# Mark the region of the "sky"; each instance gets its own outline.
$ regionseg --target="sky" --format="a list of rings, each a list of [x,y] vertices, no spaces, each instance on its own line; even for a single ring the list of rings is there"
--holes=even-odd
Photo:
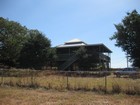
[[[122,49],[115,46],[115,40],[111,41],[109,38],[116,32],[114,25],[120,23],[124,17],[125,17],[127,12],[131,12],[132,10],[136,9],[139,14],[140,12],[140,0],[0,0],[0,17],[1,17],[18,22],[22,25],[27,27],[29,29],[36,29],[42,32],[45,36],[51,40],[51,42],[52,46],[56,46],[62,44],[67,41],[77,38],[89,44],[97,44],[101,43],[105,44],[108,48],[112,50],[111,59],[111,67],[114,68],[122,68],[127,66],[126,60],[126,56]]]

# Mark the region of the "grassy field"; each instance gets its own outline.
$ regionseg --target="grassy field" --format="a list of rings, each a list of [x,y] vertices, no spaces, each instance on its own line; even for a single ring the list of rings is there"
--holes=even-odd
[[[11,70],[13,71],[3,72],[6,74],[1,75],[0,78],[0,85],[2,85],[16,87],[41,88],[48,90],[51,89],[63,91],[66,90],[75,90],[75,91],[79,90],[88,91],[92,91],[101,93],[106,91],[109,93],[123,93],[131,95],[140,95],[140,78],[135,79],[131,78],[117,78],[113,75],[111,75],[107,76],[106,81],[106,87],[105,84],[105,77],[101,76],[101,77],[92,76],[88,77],[74,76],[75,75],[71,76],[61,75],[57,73],[53,72],[43,71],[40,72],[36,71],[14,70],[16,71]]]
[[[33,89],[29,89],[13,87],[0,87],[0,105],[140,105],[140,97],[136,95],[132,96],[133,95],[118,94],[111,95],[99,94],[93,92],[77,91],[59,91],[55,90]]]
[[[10,70],[6,71],[1,71],[0,74],[0,105],[88,105],[140,105],[140,78],[117,78],[113,75],[112,74],[107,76],[107,79],[103,76],[84,76],[70,75],[68,76],[64,74],[54,72],[46,71],[42,71],[20,70]],[[106,83],[106,88],[105,85],[105,80],[107,80]],[[105,94],[105,91],[107,91],[107,94]]]

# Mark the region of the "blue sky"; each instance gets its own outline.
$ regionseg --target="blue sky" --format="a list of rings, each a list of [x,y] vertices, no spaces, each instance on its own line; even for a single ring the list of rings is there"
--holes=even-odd
[[[110,41],[109,38],[113,35],[116,30],[114,26],[114,24],[116,24],[120,23],[122,19],[123,19],[127,12],[130,12],[135,9],[140,13],[140,0],[0,0],[0,17],[8,18],[10,20],[16,21],[20,23],[30,29],[37,29],[41,31],[43,33],[51,40],[52,46],[55,46],[63,43],[69,40],[76,38],[80,39],[86,42],[86,43],[93,44],[103,43],[114,52],[111,55],[112,60],[111,61],[111,66],[116,68],[117,67],[126,67],[126,57],[124,52],[122,52],[121,48],[116,47],[114,46],[115,42],[116,41]]]

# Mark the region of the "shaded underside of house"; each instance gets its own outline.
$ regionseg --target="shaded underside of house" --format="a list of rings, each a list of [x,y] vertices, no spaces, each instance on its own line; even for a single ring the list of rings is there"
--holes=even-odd
[[[63,44],[56,47],[58,59],[57,58],[58,69],[61,70],[79,70],[83,69],[90,70],[101,69],[105,69],[109,70],[110,66],[110,60],[111,62],[110,54],[113,52],[103,44],[87,44],[84,42],[78,39],[73,39],[73,40],[66,42]],[[87,55],[86,59],[82,58],[76,54],[76,51],[81,48],[83,47],[85,50],[86,48],[86,55]],[[83,66],[79,66],[80,63]],[[89,66],[86,66],[87,65]],[[85,67],[87,68],[84,68]]]

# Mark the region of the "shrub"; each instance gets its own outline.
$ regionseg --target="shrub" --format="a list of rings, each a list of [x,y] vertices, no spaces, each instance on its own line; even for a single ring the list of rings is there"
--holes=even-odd
[[[112,84],[112,93],[120,93],[122,89],[121,89],[120,85],[116,84]]]
[[[136,93],[135,89],[134,91],[134,86],[128,86],[126,90],[125,91],[126,94],[131,95],[135,95]]]

